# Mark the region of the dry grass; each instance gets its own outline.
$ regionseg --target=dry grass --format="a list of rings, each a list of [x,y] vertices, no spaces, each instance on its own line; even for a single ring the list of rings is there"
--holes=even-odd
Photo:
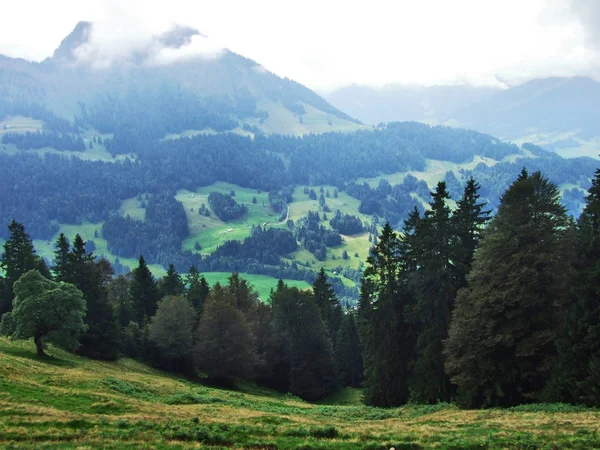
[[[562,405],[542,405],[536,413],[510,410],[462,411],[450,405],[414,406],[385,410],[355,404],[360,392],[354,390],[345,395],[337,395],[332,401],[346,404],[314,405],[248,384],[240,384],[237,391],[221,390],[165,374],[132,360],[125,359],[112,363],[91,361],[51,347],[47,359],[36,358],[32,342],[12,342],[0,337],[0,448],[197,448],[202,445],[214,448],[371,448],[575,448],[592,448],[600,446],[600,413],[595,410],[582,410]]]

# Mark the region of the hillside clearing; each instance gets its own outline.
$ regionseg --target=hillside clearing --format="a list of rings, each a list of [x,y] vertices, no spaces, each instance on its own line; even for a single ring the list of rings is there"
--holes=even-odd
[[[123,359],[113,363],[87,360],[53,347],[48,348],[49,358],[37,359],[32,341],[13,342],[0,337],[0,448],[105,448],[122,449],[145,448],[165,449],[184,448],[320,448],[369,449],[400,448],[592,448],[600,445],[600,411],[561,405],[541,405],[504,410],[462,411],[450,405],[413,406],[384,410],[355,404],[358,392],[339,393],[338,400],[351,404],[314,405],[245,383],[239,385],[237,391],[222,390],[165,374],[130,359]]]

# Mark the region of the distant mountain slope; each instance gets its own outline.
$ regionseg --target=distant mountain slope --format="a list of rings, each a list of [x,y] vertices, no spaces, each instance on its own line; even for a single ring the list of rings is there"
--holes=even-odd
[[[157,59],[167,50],[188,48],[193,38],[204,38],[197,30],[177,26],[168,32],[154,38],[146,47],[136,50],[125,59],[111,65],[94,53],[95,49],[88,47],[94,24],[82,21],[62,42],[53,55],[40,63],[0,56],[0,120],[7,115],[32,116],[32,110],[41,109],[72,121],[75,117],[85,121],[84,107],[98,111],[98,104],[105,108],[107,103],[118,104],[134,92],[143,99],[156,103],[162,101],[175,108],[170,100],[179,100],[181,96],[194,97],[197,101],[194,110],[203,103],[212,115],[220,115],[233,121],[227,128],[243,127],[247,130],[296,134],[337,130],[353,130],[362,128],[359,122],[334,107],[308,88],[291,80],[278,77],[257,63],[227,50],[215,54],[181,58],[168,63]],[[180,97],[165,99],[164,92],[180,91]],[[31,117],[41,120],[45,117]],[[182,129],[169,132],[186,131]]]
[[[577,136],[586,139],[600,135],[600,122],[598,118],[600,111],[600,84],[589,78],[579,77],[555,78],[535,79],[524,84],[498,93],[491,97],[469,106],[456,110],[452,115],[460,125],[491,133],[501,138],[512,139],[536,133],[553,133],[576,132]]]
[[[581,156],[599,157],[600,148],[600,83],[586,77],[554,78],[535,79],[510,89],[480,88],[468,85],[423,87],[419,86],[388,86],[380,89],[355,85],[342,88],[325,96],[332,104],[368,124],[401,120],[414,120],[434,124],[443,124],[476,130],[519,143],[532,142],[566,157]]]
[[[423,121],[433,123],[439,123],[445,120],[456,109],[470,105],[490,97],[500,90],[494,88],[465,85],[449,86],[433,86],[429,87],[421,86],[391,85],[378,88],[358,85],[353,85],[340,88],[324,96],[331,104],[368,124],[377,124],[381,122],[402,121]]]

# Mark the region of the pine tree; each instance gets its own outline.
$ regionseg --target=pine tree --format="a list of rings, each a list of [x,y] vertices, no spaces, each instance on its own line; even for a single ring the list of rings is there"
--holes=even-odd
[[[155,314],[158,302],[160,298],[160,293],[153,276],[145,262],[144,257],[140,255],[138,267],[132,271],[132,277],[129,289],[129,295],[134,311],[134,316],[139,325],[143,325],[151,317]]]
[[[342,386],[355,387],[360,387],[363,379],[363,366],[362,353],[356,320],[356,311],[348,311],[344,316],[340,327],[337,334],[335,352],[337,373]]]
[[[335,340],[337,336],[337,332],[342,321],[343,313],[341,306],[336,297],[332,286],[329,282],[325,271],[322,267],[312,285],[315,301],[321,313],[321,317],[327,327],[330,338],[335,347]]]
[[[401,268],[401,241],[388,223],[384,226],[378,243],[367,260],[367,266],[361,288],[361,294],[359,302],[359,329],[362,345],[364,364],[364,396],[367,404],[385,407],[401,405],[409,400],[409,379],[414,350],[414,332],[406,317],[405,311],[412,302]]]
[[[13,306],[12,304],[14,297],[13,287],[15,282],[23,275],[31,270],[37,270],[44,276],[49,276],[49,272],[42,258],[37,256],[32,242],[23,225],[13,220],[8,227],[10,235],[3,247],[3,252],[0,258],[0,269],[4,271],[5,276],[2,285],[2,290],[0,293],[0,317],[6,312],[10,312]]]
[[[458,270],[455,264],[456,258],[456,243],[450,209],[446,201],[450,199],[445,182],[440,182],[432,196],[430,208],[416,226],[417,254],[417,269],[412,277],[412,281],[417,298],[413,318],[419,326],[416,350],[417,355],[411,380],[411,398],[418,403],[436,403],[440,401],[450,401],[454,394],[454,390],[444,369],[443,341],[446,339],[457,290],[460,284]]]
[[[576,250],[575,269],[571,292],[571,301],[564,312],[566,319],[566,328],[558,342],[559,357],[555,365],[551,382],[547,394],[548,400],[572,403],[582,403],[592,406],[600,406],[600,255],[600,170],[597,170],[586,200],[586,205],[578,221],[575,250]]]
[[[258,303],[258,294],[251,289],[246,280],[240,278],[238,273],[234,273],[228,279],[229,283],[228,288],[230,293],[234,296],[236,303],[236,308],[242,312],[246,317],[250,312]]]
[[[182,280],[180,274],[176,270],[174,264],[169,264],[167,274],[161,279],[159,289],[163,298],[167,296],[178,296],[183,295],[185,287]]]
[[[561,303],[566,297],[569,266],[567,246],[568,221],[564,207],[559,203],[559,190],[538,172],[530,175],[524,169],[519,177],[502,196],[498,212],[487,228],[468,277],[468,287],[459,292],[446,346],[446,370],[459,389],[460,402],[470,407],[515,405],[538,398],[546,382],[555,359],[555,343],[559,328],[559,314]]]

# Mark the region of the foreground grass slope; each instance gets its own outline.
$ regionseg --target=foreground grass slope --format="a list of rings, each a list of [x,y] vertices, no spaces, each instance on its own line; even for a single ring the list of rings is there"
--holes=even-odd
[[[559,405],[545,405],[507,410],[462,411],[448,405],[412,406],[387,410],[366,407],[356,404],[356,390],[348,396],[340,396],[323,405],[310,404],[249,385],[240,385],[236,391],[221,390],[164,374],[132,360],[124,359],[114,363],[90,361],[51,347],[48,359],[37,359],[32,342],[14,342],[0,337],[0,448],[33,448],[56,449],[73,448],[154,449],[189,448],[345,448],[349,449],[420,448],[596,448],[600,446],[600,412]],[[346,405],[330,404],[337,401]]]

